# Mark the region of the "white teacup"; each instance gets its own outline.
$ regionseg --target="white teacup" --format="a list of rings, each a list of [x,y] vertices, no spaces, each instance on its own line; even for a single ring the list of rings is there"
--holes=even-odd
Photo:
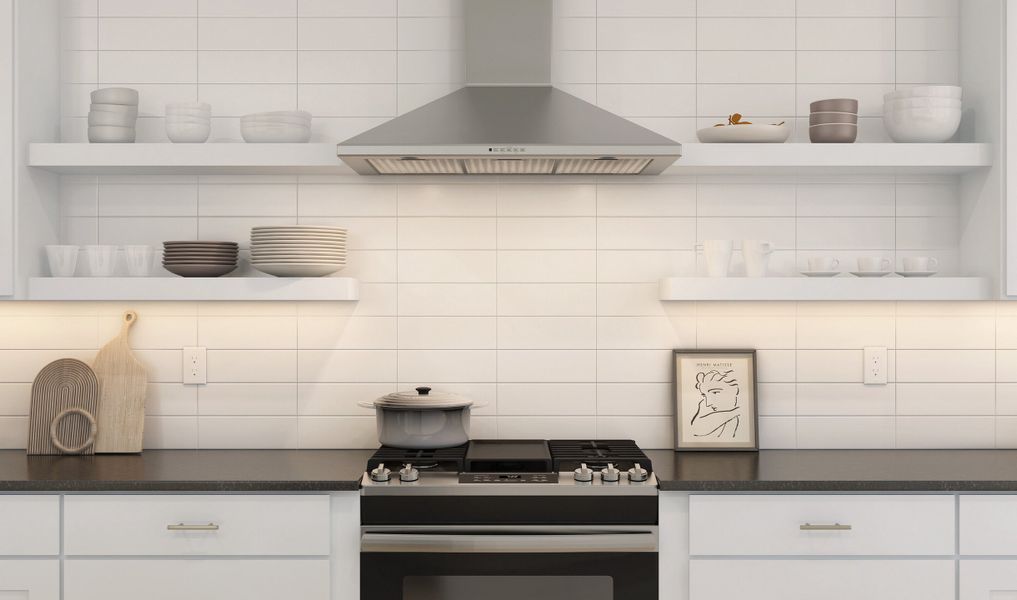
[[[151,246],[145,245],[127,245],[123,248],[128,275],[134,277],[145,277],[151,274],[154,255],[154,250]]]
[[[696,248],[704,253],[706,261],[707,273],[709,277],[728,277],[733,251],[733,240],[705,240],[700,244]]]
[[[90,275],[94,277],[110,277],[114,274],[116,262],[116,254],[117,246],[113,245],[87,245],[85,249],[90,271]]]
[[[742,245],[743,260],[745,264],[746,274],[749,277],[765,277],[767,273],[769,260],[776,246],[772,242],[759,240],[743,240]]]
[[[858,272],[888,272],[891,266],[891,262],[889,258],[873,257],[861,257],[857,258]]]
[[[938,270],[938,260],[934,257],[905,257],[902,259],[904,272],[934,272]]]
[[[75,273],[79,254],[80,247],[76,245],[47,245],[45,247],[51,274],[54,277],[73,277]]]
[[[838,259],[831,257],[810,257],[807,262],[809,272],[831,272],[837,270],[840,264]]]

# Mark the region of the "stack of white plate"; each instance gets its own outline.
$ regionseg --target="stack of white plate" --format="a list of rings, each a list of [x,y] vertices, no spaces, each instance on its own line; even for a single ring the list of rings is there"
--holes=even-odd
[[[208,139],[211,129],[211,107],[208,103],[194,102],[179,102],[166,104],[166,130],[168,138],[175,143],[203,143]]]
[[[136,133],[135,129],[138,113],[139,93],[135,90],[128,88],[103,88],[91,92],[91,105],[88,117],[88,140],[93,143],[131,143],[135,141]]]
[[[947,142],[957,133],[962,117],[962,88],[958,86],[931,85],[913,87],[889,93],[884,96],[884,123],[891,138],[896,142],[917,143],[928,143]]]
[[[316,277],[330,275],[343,269],[346,263],[347,230],[343,228],[323,226],[263,226],[251,228],[251,263],[254,268],[265,273],[281,277]]]
[[[304,143],[310,141],[312,115],[305,111],[278,111],[252,114],[241,117],[241,133],[244,140],[250,143]]]

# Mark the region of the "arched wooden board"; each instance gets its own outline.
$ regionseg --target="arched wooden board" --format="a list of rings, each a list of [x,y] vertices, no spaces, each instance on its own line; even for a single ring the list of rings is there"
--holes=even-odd
[[[68,409],[81,409],[95,416],[99,411],[99,384],[95,372],[84,362],[74,359],[60,359],[49,364],[40,371],[33,383],[31,395],[28,454],[41,455],[63,454],[52,442],[50,432],[52,423],[58,414]],[[85,442],[89,435],[89,421],[79,415],[63,419],[57,428],[58,437],[66,447],[76,447]],[[95,443],[82,450],[79,454],[95,454]]]

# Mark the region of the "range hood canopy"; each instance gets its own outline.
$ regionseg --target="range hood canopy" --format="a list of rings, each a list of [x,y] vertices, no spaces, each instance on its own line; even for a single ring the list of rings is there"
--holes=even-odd
[[[536,175],[657,175],[679,158],[681,147],[678,143],[549,85],[550,73],[550,0],[466,0],[466,58],[467,86],[339,144],[338,156],[361,175]]]

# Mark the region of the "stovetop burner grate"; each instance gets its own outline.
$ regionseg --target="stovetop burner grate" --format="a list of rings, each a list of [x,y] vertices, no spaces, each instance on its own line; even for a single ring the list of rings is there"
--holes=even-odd
[[[629,470],[637,462],[648,471],[652,472],[651,461],[633,440],[549,440],[549,445],[554,464],[554,470],[559,472],[570,471],[579,467],[582,462],[592,469],[603,469],[609,461],[621,470]]]
[[[463,470],[468,443],[460,446],[449,448],[422,450],[403,449],[383,446],[376,451],[368,461],[368,470],[373,469],[383,462],[391,470],[409,462],[420,471],[434,471],[459,472]]]

